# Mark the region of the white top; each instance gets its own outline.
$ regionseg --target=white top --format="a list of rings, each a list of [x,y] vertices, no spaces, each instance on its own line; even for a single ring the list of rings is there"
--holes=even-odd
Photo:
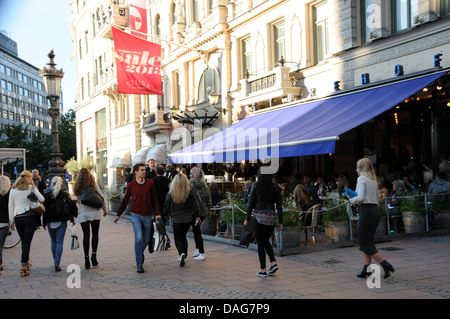
[[[32,187],[35,194],[40,202],[44,202],[45,199],[43,195],[39,192],[37,188],[30,185],[28,190],[24,190],[12,189],[10,190],[9,203],[9,218],[11,223],[13,223],[16,216],[19,216],[30,210],[30,206],[31,202],[27,197],[31,192]]]
[[[351,204],[378,204],[378,185],[377,181],[368,178],[364,176],[358,176],[357,183],[356,192],[358,195],[354,197],[349,200]]]
[[[78,223],[82,223],[87,221],[91,221],[98,220],[102,218],[102,212],[107,212],[106,201],[106,199],[104,200],[103,207],[98,209],[88,206],[81,204],[81,198],[79,195],[77,198],[78,211],[78,215],[76,219],[77,224]],[[95,184],[95,190],[104,198],[103,194],[100,188],[96,182]]]

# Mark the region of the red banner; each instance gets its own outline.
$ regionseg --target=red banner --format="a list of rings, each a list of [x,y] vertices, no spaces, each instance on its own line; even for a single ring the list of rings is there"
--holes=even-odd
[[[115,50],[115,56],[117,72],[118,89],[118,93],[133,94],[163,95],[161,83],[161,46],[159,45],[136,37],[112,27]]]
[[[130,9],[130,24],[131,34],[144,39],[147,39],[146,33],[148,33],[147,24],[147,15],[146,4],[146,0],[131,0],[129,5]],[[132,32],[137,31],[139,32]]]

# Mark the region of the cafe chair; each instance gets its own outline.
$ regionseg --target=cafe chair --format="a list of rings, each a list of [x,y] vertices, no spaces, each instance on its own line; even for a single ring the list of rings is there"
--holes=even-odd
[[[322,242],[324,242],[319,226],[319,218],[321,210],[321,204],[316,204],[309,208],[304,217],[304,221],[306,221],[309,214],[312,214],[311,222],[311,226],[305,226],[303,227],[305,232],[305,246],[307,245],[308,241],[308,231],[310,231],[313,242],[315,245],[315,235],[316,235],[315,231],[317,230],[321,239]]]

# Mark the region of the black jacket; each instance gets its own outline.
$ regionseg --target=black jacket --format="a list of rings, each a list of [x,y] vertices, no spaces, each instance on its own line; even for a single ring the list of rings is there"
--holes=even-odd
[[[77,207],[72,201],[72,205],[65,205],[65,202],[69,203],[71,201],[70,196],[68,193],[62,190],[59,193],[55,199],[53,195],[51,188],[44,194],[45,199],[44,204],[46,211],[43,215],[43,226],[47,226],[48,223],[53,222],[66,222],[69,220],[73,222],[77,214],[69,207]]]
[[[0,223],[8,223],[9,221],[9,191],[3,196],[4,195],[0,195]]]
[[[192,222],[194,218],[198,217],[198,212],[200,209],[197,202],[193,189],[191,189],[189,196],[185,202],[180,204],[174,202],[170,191],[167,195],[165,203],[165,213],[172,217],[172,223],[185,223]]]
[[[281,188],[277,185],[273,184],[272,189],[273,199],[263,197],[257,189],[256,186],[258,182],[253,183],[250,193],[247,210],[247,220],[250,220],[251,215],[253,210],[270,210],[278,212],[278,217],[279,225],[283,223],[282,197],[281,192]]]

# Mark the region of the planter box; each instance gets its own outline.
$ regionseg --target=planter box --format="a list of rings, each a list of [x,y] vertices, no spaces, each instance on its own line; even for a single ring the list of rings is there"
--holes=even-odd
[[[442,228],[450,228],[450,210],[440,210],[434,212],[434,225]]]
[[[277,246],[279,249],[283,249],[287,248],[296,247],[300,246],[301,234],[303,230],[301,227],[291,227],[287,226],[289,227],[283,227],[282,231],[280,232],[279,233],[277,226],[275,232]]]
[[[376,231],[376,235],[386,235],[387,233],[387,221],[386,216],[381,216],[380,219],[380,221],[377,227]]]
[[[426,230],[426,224],[425,215],[415,212],[402,212],[405,233],[408,233],[421,232]]]
[[[327,240],[331,242],[337,242],[345,240],[348,240],[349,236],[349,222],[347,221],[333,221],[331,222],[327,222],[325,226],[325,231],[327,236]]]
[[[202,234],[215,236],[217,232],[217,227],[218,217],[216,216],[212,216],[209,218],[207,217],[205,218],[200,226],[201,232]]]

